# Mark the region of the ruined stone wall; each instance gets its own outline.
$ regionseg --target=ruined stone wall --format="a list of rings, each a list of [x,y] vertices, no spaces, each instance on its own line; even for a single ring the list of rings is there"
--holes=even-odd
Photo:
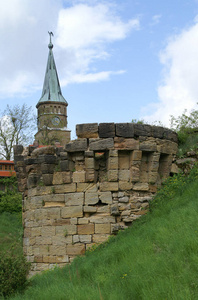
[[[62,266],[70,262],[77,255],[82,254],[92,245],[103,242],[112,234],[129,225],[135,220],[147,212],[150,201],[163,179],[169,176],[173,158],[177,151],[177,134],[169,130],[161,127],[128,123],[117,124],[107,123],[95,124],[82,124],[76,126],[77,139],[68,143],[63,147],[50,146],[41,148],[31,146],[25,149],[21,146],[15,146],[15,163],[19,186],[19,191],[23,192],[24,253],[32,264],[32,273],[49,268],[55,264]]]

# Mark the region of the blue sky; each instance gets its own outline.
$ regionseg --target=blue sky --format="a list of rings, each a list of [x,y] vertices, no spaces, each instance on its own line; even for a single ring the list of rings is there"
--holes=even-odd
[[[26,104],[35,108],[41,94],[48,54],[49,31],[53,31],[54,55],[61,85],[63,96],[68,100],[68,126],[72,131],[72,138],[75,138],[75,125],[80,123],[105,122],[129,122],[133,119],[143,119],[150,123],[160,120],[165,126],[169,126],[170,115],[179,116],[185,108],[189,110],[197,108],[198,92],[198,0],[168,0],[164,1],[154,0],[114,0],[110,1],[88,0],[65,1],[61,0],[0,0],[0,95],[1,111],[5,108],[7,104]]]

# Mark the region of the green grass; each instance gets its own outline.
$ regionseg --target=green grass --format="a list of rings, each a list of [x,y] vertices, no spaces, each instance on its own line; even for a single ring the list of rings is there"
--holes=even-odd
[[[84,257],[76,258],[71,265],[61,269],[57,268],[52,271],[47,271],[40,275],[35,276],[30,280],[30,284],[24,294],[20,294],[10,299],[21,300],[50,300],[48,299],[57,300],[98,300],[127,300],[136,299],[147,300],[176,299],[180,300],[197,299],[198,291],[198,229],[197,225],[198,215],[198,170],[196,167],[188,179],[180,175],[173,178],[168,179],[168,183],[164,187],[158,194],[151,206],[151,212],[137,221],[132,227],[120,233],[115,237],[111,237],[108,242],[87,253]]]
[[[19,252],[22,252],[22,235],[23,231],[22,224],[22,220],[21,213],[11,213],[5,212],[0,214],[0,253],[4,251],[6,251],[10,249],[10,247],[15,246],[16,250],[17,248]]]
[[[179,143],[178,154],[179,157],[184,157],[187,152],[192,151],[198,152],[198,134],[194,134],[196,133],[192,134],[187,135],[187,136],[184,143]]]

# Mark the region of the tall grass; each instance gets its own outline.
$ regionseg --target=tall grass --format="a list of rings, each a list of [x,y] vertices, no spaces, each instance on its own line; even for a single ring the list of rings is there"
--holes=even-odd
[[[47,271],[40,275],[33,277],[30,282],[30,285],[23,295],[21,294],[9,299],[22,300],[22,299],[33,300],[50,300],[48,299],[59,300],[65,299],[74,300],[117,300],[115,299],[124,300],[139,299],[143,300],[168,299],[188,300],[193,299],[197,299],[198,291],[198,229],[197,225],[198,205],[198,179],[197,181],[198,171],[196,167],[188,179],[180,175],[169,180],[158,194],[151,207],[151,212],[147,215],[136,221],[132,227],[120,233],[115,237],[111,237],[106,243],[89,252],[83,257],[77,257],[71,265],[61,269],[57,268],[52,271]]]

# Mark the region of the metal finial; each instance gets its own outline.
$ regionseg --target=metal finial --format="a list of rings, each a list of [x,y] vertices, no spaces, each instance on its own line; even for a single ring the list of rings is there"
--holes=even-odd
[[[50,50],[51,48],[52,50],[53,46],[51,39],[51,36],[55,36],[53,34],[53,32],[49,32],[48,30],[48,32],[50,36],[50,42],[48,46]]]

